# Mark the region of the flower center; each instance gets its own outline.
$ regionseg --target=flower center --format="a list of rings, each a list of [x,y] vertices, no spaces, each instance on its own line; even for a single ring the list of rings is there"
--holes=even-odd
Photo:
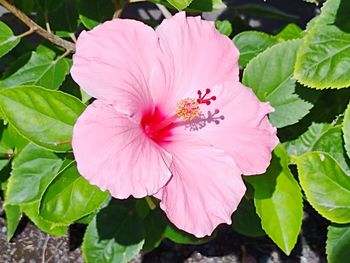
[[[187,123],[190,123],[195,118],[200,116],[201,112],[200,108],[200,104],[210,105],[212,101],[216,101],[216,96],[211,96],[209,99],[207,96],[211,91],[210,89],[206,89],[204,94],[199,90],[197,91],[198,97],[197,99],[190,98],[186,98],[179,101],[176,106],[176,114],[173,115],[167,118],[163,115],[156,106],[155,110],[153,114],[145,113],[141,121],[141,125],[148,136],[158,144],[166,142],[166,140],[171,134],[170,130],[174,127],[176,123],[180,123],[179,121],[183,120]]]

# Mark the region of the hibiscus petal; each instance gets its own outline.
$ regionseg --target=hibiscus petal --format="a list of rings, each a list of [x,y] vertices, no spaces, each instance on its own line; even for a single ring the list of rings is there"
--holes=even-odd
[[[239,54],[238,50],[229,38],[219,33],[212,22],[203,20],[199,17],[186,17],[185,12],[180,12],[171,18],[164,20],[156,30],[159,38],[161,48],[159,55],[160,62],[157,66],[157,70],[158,74],[153,74],[154,78],[151,85],[152,93],[155,103],[163,109],[173,110],[177,102],[183,98],[197,96],[197,90],[204,90],[221,81],[238,81],[239,75],[239,68],[238,64]],[[165,77],[161,82],[160,77]]]
[[[203,116],[186,125],[180,125],[172,130],[172,140],[176,140],[188,141],[192,140],[201,141],[206,144],[208,143],[229,153],[241,170],[243,174],[248,175],[260,174],[265,172],[271,161],[271,153],[274,148],[279,142],[276,132],[276,128],[272,127],[268,119],[268,114],[274,110],[268,103],[260,102],[251,89],[238,82],[225,82],[224,84],[214,86],[211,93],[217,97],[216,101],[212,102],[210,106],[205,105],[201,105]]]
[[[113,106],[99,100],[95,100],[83,113],[76,122],[73,132],[73,149],[79,172],[92,184],[96,185],[103,190],[107,189],[115,198],[126,198],[132,195],[139,198],[156,193],[159,189],[165,185],[171,176],[171,174],[168,168],[173,158],[145,135],[139,125],[132,121],[127,117],[117,112]]]
[[[152,104],[152,100],[149,93],[149,80],[156,57],[156,51],[159,45],[157,36],[152,28],[138,21],[125,19],[116,19],[104,23],[87,32],[83,31],[80,35],[77,42],[76,54],[73,57],[73,66],[71,72],[73,79],[90,95],[96,98],[106,100],[112,102],[117,106],[119,111],[132,115],[141,111],[149,109]]]
[[[210,235],[217,226],[222,223],[231,224],[231,215],[236,209],[245,192],[245,186],[240,175],[240,171],[230,156],[223,151],[211,147],[179,142],[174,144],[170,144],[165,148],[173,154],[173,162],[171,168],[173,176],[168,183],[156,196],[161,199],[160,207],[166,212],[168,219],[180,229],[193,234],[198,237]]]

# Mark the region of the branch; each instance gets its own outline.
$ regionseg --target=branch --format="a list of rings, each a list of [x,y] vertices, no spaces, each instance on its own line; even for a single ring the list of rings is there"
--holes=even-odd
[[[71,53],[75,53],[75,44],[69,41],[67,41],[47,31],[32,20],[25,14],[20,10],[5,0],[0,0],[0,4],[2,5],[25,24],[32,30],[44,38],[55,44],[64,48]]]

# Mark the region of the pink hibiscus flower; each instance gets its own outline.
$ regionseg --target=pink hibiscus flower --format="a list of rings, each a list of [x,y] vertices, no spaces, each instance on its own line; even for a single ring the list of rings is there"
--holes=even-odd
[[[76,122],[73,133],[73,149],[79,171],[90,183],[110,192],[114,198],[126,198],[131,195],[137,198],[153,195],[161,200],[160,205],[171,222],[181,229],[200,237],[211,234],[219,223],[231,223],[231,218],[245,192],[245,186],[240,176],[264,173],[270,163],[271,152],[278,142],[276,131],[269,122],[267,114],[273,110],[269,104],[260,102],[251,90],[239,83],[238,51],[231,40],[217,31],[212,22],[204,21],[199,17],[188,17],[182,12],[169,19],[164,20],[156,30],[138,21],[123,19],[116,19],[105,23],[88,32],[82,32],[77,42],[77,51],[73,58],[72,77],[89,94],[97,99],[84,112]]]

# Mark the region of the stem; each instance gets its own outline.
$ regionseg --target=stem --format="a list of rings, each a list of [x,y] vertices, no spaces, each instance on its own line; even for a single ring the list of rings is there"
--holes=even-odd
[[[57,60],[61,60],[62,59],[70,54],[70,51],[66,50],[67,51],[63,53]]]
[[[123,0],[114,0],[113,2],[115,7],[115,11],[113,15],[113,18],[119,18],[121,14],[125,4]]]
[[[0,4],[2,5],[25,24],[32,30],[44,38],[55,44],[64,48],[71,53],[75,53],[75,44],[69,41],[67,41],[47,31],[32,20],[25,14],[20,10],[5,0],[0,0]]]
[[[52,33],[51,28],[49,22],[48,16],[48,12],[49,11],[45,10],[44,15],[46,30],[49,32],[47,33]]]
[[[29,30],[21,34],[16,36],[18,38],[22,38],[33,33],[34,31],[34,30],[30,28]]]
[[[0,160],[7,159],[12,159],[14,157],[14,153],[3,153],[5,154],[0,154]]]
[[[146,195],[145,199],[150,209],[150,210],[154,210],[156,207],[156,206],[153,201],[151,197],[147,196]]]

